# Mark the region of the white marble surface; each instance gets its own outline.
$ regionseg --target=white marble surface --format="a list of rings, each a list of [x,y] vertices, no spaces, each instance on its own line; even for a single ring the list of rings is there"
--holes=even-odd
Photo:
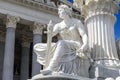
[[[116,79],[116,80],[120,80],[120,76],[119,75]]]
[[[113,78],[107,78],[104,80],[116,80]]]
[[[92,79],[78,76],[67,74],[54,72],[53,74],[44,76],[45,75],[39,74],[35,76],[31,79],[28,80],[39,80],[43,79],[41,80],[45,79],[44,80],[48,79],[52,80],[56,80],[61,78],[61,80],[62,80],[62,78],[66,80],[70,80],[68,79],[73,80],[98,80],[96,79]]]
[[[111,2],[113,1],[111,0],[109,1],[105,0],[101,2],[101,0],[93,0],[93,3],[92,1],[88,1],[90,2],[84,6],[83,11],[83,15],[85,15],[85,23],[88,29],[89,45],[89,46],[91,49],[91,54],[92,58],[96,61],[97,64],[100,64],[106,66],[111,66],[118,67],[120,65],[116,48],[114,37],[114,26],[116,19],[114,15],[114,13],[117,13],[117,9],[118,9],[116,4]],[[114,7],[109,4],[113,3],[111,4],[115,6]]]
[[[64,19],[59,23],[55,24],[55,26],[53,26],[52,22],[49,23],[47,28],[48,32],[48,38],[47,47],[45,47],[45,45],[41,44],[37,44],[34,46],[34,50],[37,55],[39,63],[40,62],[45,63],[45,69],[40,72],[43,74],[49,74],[53,72],[54,71],[60,72],[61,71],[68,74],[72,74],[82,76],[87,77],[89,76],[88,72],[89,64],[88,54],[90,54],[87,52],[88,48],[88,40],[87,33],[85,31],[84,26],[81,22],[81,21],[72,17],[72,9],[65,5],[60,5],[58,9],[58,14],[61,19]],[[51,38],[58,34],[60,35],[60,39],[56,44],[52,46],[51,43]],[[43,52],[45,49],[42,48],[47,48],[46,49],[46,53],[43,53]],[[43,47],[41,46],[43,45]]]

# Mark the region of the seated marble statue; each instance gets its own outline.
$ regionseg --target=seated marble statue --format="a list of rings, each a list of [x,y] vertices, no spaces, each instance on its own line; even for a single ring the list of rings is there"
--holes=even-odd
[[[89,59],[88,60],[89,53],[87,52],[88,48],[88,38],[85,30],[83,25],[80,20],[76,19],[72,17],[72,9],[70,8],[66,5],[60,5],[58,9],[58,13],[59,17],[63,20],[59,23],[55,24],[55,26],[50,22],[48,25],[47,29],[48,31],[48,38],[52,37],[58,34],[60,38],[57,43],[50,43],[51,40],[49,38],[48,41],[49,41],[48,44],[39,43],[34,46],[34,50],[37,55],[37,61],[45,66],[45,69],[41,70],[41,74],[49,74],[55,71],[56,72],[60,72],[68,74],[72,74],[81,76],[88,77]],[[45,51],[48,50],[47,52]]]

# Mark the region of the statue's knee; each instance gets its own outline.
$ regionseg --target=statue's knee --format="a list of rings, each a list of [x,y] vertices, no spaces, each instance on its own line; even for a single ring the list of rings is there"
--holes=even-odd
[[[120,76],[119,75],[116,79],[116,80],[120,80]]]
[[[59,40],[58,42],[58,46],[65,46],[65,41],[63,40]]]

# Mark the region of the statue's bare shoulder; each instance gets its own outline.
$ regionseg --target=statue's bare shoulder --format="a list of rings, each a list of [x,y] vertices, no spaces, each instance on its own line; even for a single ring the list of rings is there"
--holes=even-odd
[[[64,25],[63,21],[60,22],[56,24],[55,23],[54,29],[60,30],[61,29],[65,26]]]
[[[77,23],[75,24],[80,26],[83,25],[81,21],[79,19],[73,18],[73,23]]]

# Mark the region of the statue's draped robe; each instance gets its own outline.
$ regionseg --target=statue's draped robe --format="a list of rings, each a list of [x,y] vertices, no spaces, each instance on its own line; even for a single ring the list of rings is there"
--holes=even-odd
[[[87,77],[88,77],[89,73],[88,75],[89,62],[88,58],[86,58],[82,59],[84,58],[77,56],[83,53],[79,53],[75,52],[82,46],[82,41],[80,37],[79,39],[77,35],[76,37],[76,33],[78,33],[74,31],[76,31],[76,27],[74,25],[73,27],[67,28],[62,29],[59,33],[62,38],[62,40],[60,40],[56,43],[52,44],[50,51],[46,55],[48,55],[47,61],[51,61],[53,59],[57,57],[57,60],[54,60],[54,64],[55,64],[53,69],[55,69],[52,71],[62,72],[66,73],[71,74]],[[37,44],[34,46],[34,50],[37,55],[37,60],[40,64],[45,65],[45,64],[49,64],[51,62],[45,63],[46,58],[45,60],[45,53],[46,51],[45,52],[47,45],[45,44],[39,43],[40,44]],[[83,54],[86,56],[87,54],[88,53]],[[77,37],[78,41],[75,40]],[[57,54],[56,52],[57,49]]]

